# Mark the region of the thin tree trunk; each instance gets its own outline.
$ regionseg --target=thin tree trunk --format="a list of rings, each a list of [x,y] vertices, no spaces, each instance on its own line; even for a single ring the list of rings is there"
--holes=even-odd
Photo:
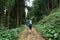
[[[53,8],[54,4],[53,6],[54,0],[51,0],[52,6],[52,10]]]
[[[9,27],[10,23],[10,14],[11,10],[10,5],[10,1],[8,0],[8,9],[7,20],[7,28],[11,28]]]
[[[10,19],[10,10],[9,8],[7,19],[7,26],[9,29],[10,21],[9,23]]]
[[[60,0],[59,1],[59,8],[60,6]]]
[[[19,1],[17,1],[17,26],[19,26]]]
[[[23,12],[24,8],[23,10],[24,6],[23,8],[24,0],[18,0],[20,1],[17,0],[17,26],[20,26],[22,23],[22,15],[24,11]]]
[[[57,4],[59,8],[59,0],[57,0]]]
[[[49,0],[48,1],[48,11],[49,9]]]
[[[19,26],[19,12],[17,10],[17,26]]]
[[[22,25],[22,11],[20,11],[20,21],[19,25]]]

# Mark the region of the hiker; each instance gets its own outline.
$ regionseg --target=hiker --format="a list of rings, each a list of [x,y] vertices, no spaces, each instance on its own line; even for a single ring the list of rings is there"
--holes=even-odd
[[[32,20],[28,18],[26,21],[26,23],[30,30],[32,30]]]
[[[30,28],[32,31],[32,19],[30,19]]]

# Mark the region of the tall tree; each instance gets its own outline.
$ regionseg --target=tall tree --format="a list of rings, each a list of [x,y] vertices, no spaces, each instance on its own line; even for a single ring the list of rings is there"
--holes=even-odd
[[[8,0],[7,4],[8,2],[7,6],[8,8],[7,19],[7,26],[9,29],[10,21],[10,17],[11,7],[10,0]]]
[[[17,0],[17,26],[21,25],[22,23],[23,16],[24,10],[24,0]]]
[[[57,0],[35,0],[33,1],[33,5],[31,11],[29,12],[32,16],[29,17],[34,17],[34,19],[36,19],[37,22],[39,20],[42,18],[42,16],[44,16],[44,15],[48,15],[48,12],[51,11],[54,8],[58,7],[58,3],[57,3]],[[60,3],[60,2],[59,2],[60,0],[58,0],[58,2]],[[31,14],[31,13],[33,13]],[[32,14],[34,14],[32,15]],[[34,16],[33,16],[34,15]],[[39,18],[38,18],[39,17]]]
[[[2,25],[5,20],[3,19],[5,18],[4,15],[5,5],[7,0],[0,0],[0,25],[2,22]]]
[[[60,6],[60,0],[59,1],[59,8]]]
[[[20,5],[19,7],[20,1],[17,0],[17,26],[19,26],[19,10],[20,8],[19,9]]]

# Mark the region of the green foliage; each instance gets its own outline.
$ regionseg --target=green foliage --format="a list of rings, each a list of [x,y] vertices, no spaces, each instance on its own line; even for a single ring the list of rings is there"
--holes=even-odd
[[[33,3],[33,5],[29,13],[30,17],[33,17],[34,16],[33,20],[34,18],[34,22],[35,22],[39,21],[42,17],[42,16],[47,14],[48,11],[46,10],[47,0],[34,0]]]
[[[0,40],[17,40],[17,38],[19,35],[19,33],[25,28],[23,26],[13,29],[14,28],[10,29],[11,30],[4,28],[6,27],[0,26]]]
[[[30,17],[33,17],[34,16],[33,20],[34,18],[34,22],[38,22],[41,18],[42,19],[43,16],[48,15],[49,15],[49,12],[53,9],[59,6],[59,5],[58,1],[60,0],[54,0],[56,1],[50,0],[34,0],[33,2],[33,6],[32,6],[30,11],[29,9],[29,13]]]
[[[1,18],[0,23],[6,25],[6,22],[8,13],[9,9],[8,11],[8,6],[10,6],[10,10],[11,8],[10,12],[15,5],[15,1],[17,0],[0,0],[0,20]],[[6,12],[5,13],[5,11],[6,11]]]
[[[41,32],[43,36],[44,37],[48,40],[60,40],[60,9],[57,9],[56,11],[52,13],[52,11],[50,15],[45,17],[36,25],[35,24],[35,28]]]

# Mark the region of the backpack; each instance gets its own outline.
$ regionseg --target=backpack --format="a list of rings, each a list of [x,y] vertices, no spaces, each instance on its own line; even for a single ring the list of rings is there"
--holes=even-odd
[[[31,25],[30,20],[26,20],[26,23],[29,27],[30,23]]]

